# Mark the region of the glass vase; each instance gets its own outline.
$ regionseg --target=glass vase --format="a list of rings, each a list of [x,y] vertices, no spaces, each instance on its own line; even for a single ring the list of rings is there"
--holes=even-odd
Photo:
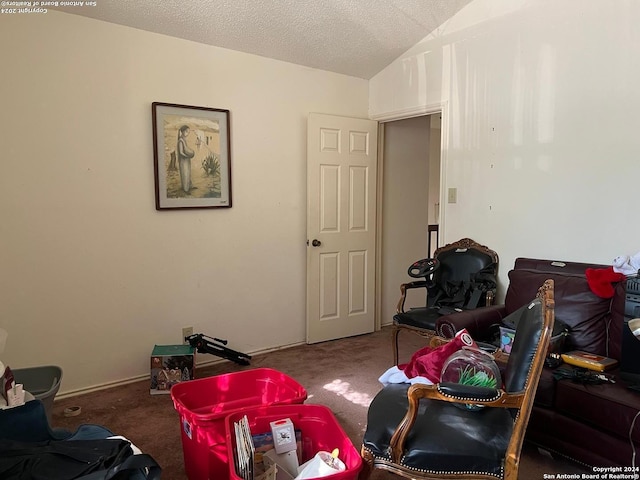
[[[502,384],[500,371],[493,356],[486,352],[476,348],[465,346],[453,354],[445,361],[441,373],[441,382],[448,382],[492,388],[501,388]]]

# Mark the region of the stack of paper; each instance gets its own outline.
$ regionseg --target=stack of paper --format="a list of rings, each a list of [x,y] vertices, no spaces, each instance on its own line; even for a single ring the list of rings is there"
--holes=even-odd
[[[236,442],[236,463],[235,461],[236,473],[244,480],[253,480],[254,476],[254,464],[255,450],[247,418],[245,415],[239,422],[234,422]]]

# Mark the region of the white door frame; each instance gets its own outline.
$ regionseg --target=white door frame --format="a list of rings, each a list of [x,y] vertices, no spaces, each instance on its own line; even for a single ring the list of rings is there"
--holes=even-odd
[[[383,221],[382,214],[382,193],[384,182],[384,123],[399,120],[420,116],[440,114],[442,119],[441,124],[440,191],[439,232],[440,238],[443,242],[446,237],[446,216],[444,206],[446,202],[446,164],[449,129],[448,114],[448,102],[440,103],[377,115],[370,116],[371,119],[379,122],[378,141],[378,175],[376,197],[376,254],[375,267],[376,275],[375,284],[376,292],[382,292],[382,279],[380,274],[382,262],[382,225]],[[375,329],[380,331],[381,325],[382,299],[379,293],[376,297],[375,312]]]

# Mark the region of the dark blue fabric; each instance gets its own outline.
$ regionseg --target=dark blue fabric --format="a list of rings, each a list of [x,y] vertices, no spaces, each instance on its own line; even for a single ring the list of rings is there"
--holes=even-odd
[[[74,434],[67,439],[70,440],[89,440],[105,438],[116,435],[108,429],[100,425],[88,424],[80,425]],[[130,476],[130,480],[146,480],[146,475],[140,471],[135,471]]]
[[[4,409],[0,409],[0,439],[5,439],[23,442],[37,442],[51,440],[63,440],[71,436],[72,432],[62,429],[52,429],[48,422],[44,405],[41,400],[33,400],[27,402],[21,406]]]
[[[84,424],[78,427],[78,429],[66,440],[84,440],[103,439],[112,436],[116,435],[105,427],[99,425],[89,424]]]
[[[11,440],[0,440],[0,478],[8,480],[79,480],[95,473],[94,480],[104,480],[115,477],[106,474],[113,468],[123,463],[134,454],[128,441],[120,439],[95,439],[93,440],[54,440],[39,442],[19,442]],[[122,480],[129,477],[117,477]]]
[[[48,421],[45,408],[41,400],[28,401],[22,406],[5,409],[0,409],[0,440],[9,440],[17,442],[42,442],[54,440],[96,440],[103,439],[116,435],[108,429],[100,425],[86,424],[82,425],[74,432],[63,429],[51,428]],[[141,470],[131,472],[130,480],[146,480],[146,476]]]

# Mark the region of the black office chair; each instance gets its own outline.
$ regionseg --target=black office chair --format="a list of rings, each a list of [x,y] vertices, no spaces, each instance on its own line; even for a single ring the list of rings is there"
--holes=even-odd
[[[550,341],[554,320],[553,280],[546,280],[533,301],[511,314],[519,317],[513,348],[506,364],[503,386],[494,388],[456,383],[440,383],[435,385],[413,384],[389,384],[376,395],[368,410],[368,422],[361,451],[364,467],[359,480],[366,480],[374,468],[386,470],[403,477],[415,479],[492,479],[517,480],[522,446],[537,387]]]
[[[408,330],[427,338],[434,336],[437,319],[441,316],[455,311],[491,305],[495,296],[497,282],[496,278],[499,258],[496,252],[467,238],[458,241],[439,248],[434,252],[434,258],[420,260],[409,267],[408,273],[411,277],[423,279],[402,284],[400,288],[401,296],[393,319],[392,338],[394,365],[398,365],[398,337],[401,329]],[[417,288],[426,288],[426,306],[405,310],[406,292]]]

